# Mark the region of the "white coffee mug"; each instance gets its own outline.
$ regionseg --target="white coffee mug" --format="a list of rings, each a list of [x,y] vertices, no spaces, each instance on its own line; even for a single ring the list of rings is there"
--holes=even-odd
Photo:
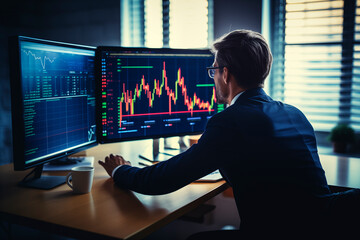
[[[75,193],[89,193],[91,190],[93,179],[94,171],[94,167],[86,166],[78,166],[80,167],[75,167],[71,169],[71,171],[67,176],[66,180],[67,184],[70,188],[72,188]]]

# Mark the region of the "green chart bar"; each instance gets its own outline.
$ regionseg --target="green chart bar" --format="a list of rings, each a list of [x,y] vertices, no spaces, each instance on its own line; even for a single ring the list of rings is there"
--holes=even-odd
[[[150,69],[154,67],[152,66],[121,66],[121,68],[132,69]]]
[[[197,84],[196,87],[214,87],[214,84]]]

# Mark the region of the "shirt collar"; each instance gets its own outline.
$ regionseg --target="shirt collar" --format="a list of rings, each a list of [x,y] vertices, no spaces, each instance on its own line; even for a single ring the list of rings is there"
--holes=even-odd
[[[240,95],[244,93],[246,91],[241,91],[243,92],[238,93],[232,100],[229,106],[233,105],[240,96]]]

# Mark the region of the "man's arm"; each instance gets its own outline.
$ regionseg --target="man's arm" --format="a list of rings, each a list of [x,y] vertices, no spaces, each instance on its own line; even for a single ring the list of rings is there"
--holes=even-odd
[[[213,121],[211,118],[206,130],[198,142],[185,152],[174,157],[168,160],[148,167],[142,168],[132,167],[124,164],[126,161],[115,156],[108,158],[109,163],[108,172],[111,177],[111,171],[115,166],[122,165],[114,174],[113,179],[116,184],[122,188],[129,189],[140,193],[153,195],[158,194],[165,194],[176,190],[214,171],[220,168],[226,163],[229,158],[228,154],[233,154],[234,150],[239,151],[238,146],[235,150],[231,143],[234,138],[234,131],[230,131],[226,124],[216,124],[216,122],[221,123],[223,121]],[[210,122],[215,122],[211,125]],[[105,164],[107,160],[105,158]],[[101,165],[105,167],[106,165]]]

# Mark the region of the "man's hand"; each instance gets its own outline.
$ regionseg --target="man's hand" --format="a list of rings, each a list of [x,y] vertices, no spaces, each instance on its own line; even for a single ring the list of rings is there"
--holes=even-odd
[[[110,156],[105,157],[105,162],[104,162],[100,160],[97,162],[106,170],[110,177],[112,177],[112,173],[114,169],[118,166],[123,165],[127,165],[131,166],[131,164],[129,161],[125,161],[123,157],[122,156],[110,154]]]

